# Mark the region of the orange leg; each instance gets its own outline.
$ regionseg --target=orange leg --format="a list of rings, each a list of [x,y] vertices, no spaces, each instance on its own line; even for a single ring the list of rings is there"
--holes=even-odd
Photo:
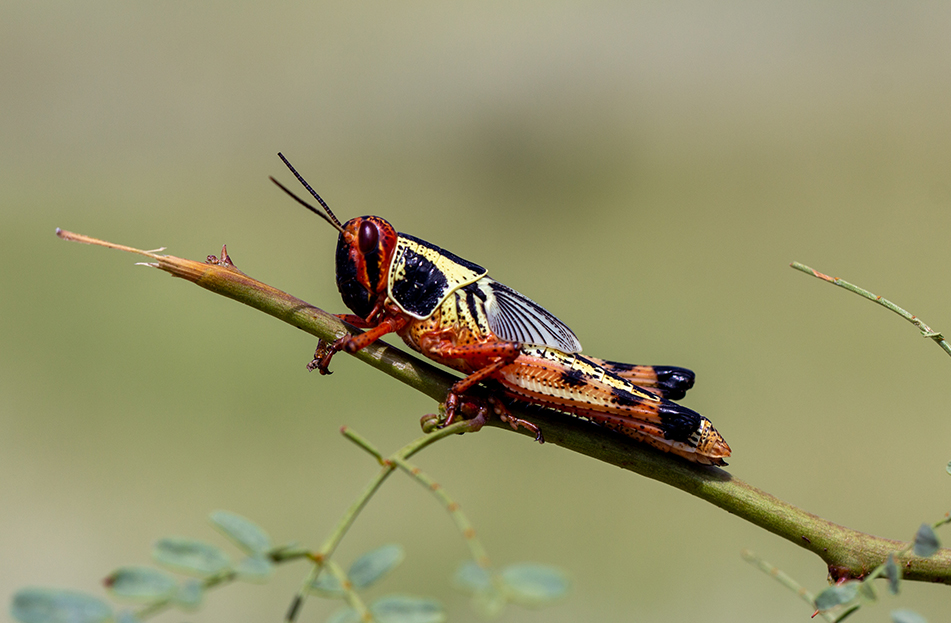
[[[335,314],[336,317],[345,322],[355,327],[363,329],[367,329],[376,325],[359,316],[352,314]]]
[[[369,327],[367,331],[356,336],[347,334],[331,343],[320,339],[312,361],[307,366],[309,370],[317,369],[323,375],[330,374],[329,365],[332,358],[336,352],[344,351],[352,354],[368,346],[388,333],[397,332],[404,328],[408,322],[408,318],[401,316],[386,316],[373,327],[358,317],[362,325]],[[345,320],[350,321],[347,316]]]
[[[526,420],[512,416],[502,402],[493,397],[488,400],[493,406],[494,411],[504,423],[508,423],[516,431],[520,426],[527,429],[535,434],[535,439],[539,444],[544,443],[544,438],[538,426]]]
[[[474,411],[476,415],[472,419],[477,423],[477,427],[473,428],[472,432],[479,430],[488,419],[489,411],[481,400],[465,399],[465,403],[454,390],[447,395],[446,404],[446,418],[440,427],[452,424],[457,414],[461,412],[465,413]],[[544,443],[544,439],[541,431],[538,426],[526,420],[511,415],[505,405],[499,399],[489,396],[488,401],[492,408],[492,413],[498,416],[500,420],[510,425],[516,431],[520,426],[534,433],[536,442]]]
[[[463,345],[454,345],[448,339],[441,338],[441,334],[451,335],[451,332],[434,332],[421,339],[422,350],[426,354],[445,359],[460,359],[473,362],[490,361],[453,385],[446,399],[446,419],[444,425],[454,423],[460,403],[460,396],[482,381],[492,377],[500,370],[514,361],[521,353],[520,344],[513,342],[500,341]],[[515,428],[522,426],[534,432],[538,441],[542,441],[541,433],[536,426],[524,420],[510,416],[502,404],[492,397],[493,410],[504,420]]]

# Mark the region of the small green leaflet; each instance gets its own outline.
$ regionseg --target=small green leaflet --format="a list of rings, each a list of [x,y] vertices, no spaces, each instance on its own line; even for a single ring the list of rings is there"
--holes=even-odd
[[[398,544],[388,544],[371,551],[358,558],[351,566],[348,572],[348,577],[354,588],[359,589],[366,588],[379,580],[401,563],[405,556],[403,548]]]
[[[891,611],[891,619],[893,623],[927,623],[925,618],[912,610],[902,609]]]
[[[503,569],[498,576],[498,581],[493,584],[493,578],[489,571],[478,566],[475,562],[469,561],[460,566],[455,573],[454,582],[458,588],[473,595],[475,606],[486,615],[498,615],[507,601],[528,607],[539,607],[564,596],[568,592],[570,585],[567,575],[562,571],[554,567],[533,563],[522,563],[511,565]]]
[[[889,552],[885,565],[885,571],[888,582],[889,591],[893,594],[898,594],[899,590],[899,585],[901,577],[901,570],[895,562],[893,554]]]
[[[262,555],[270,551],[273,547],[271,537],[261,528],[251,521],[244,517],[229,511],[221,510],[211,513],[209,517],[214,527],[222,533],[248,554],[255,555]]]
[[[273,573],[274,569],[274,565],[269,558],[258,555],[252,555],[241,560],[234,568],[234,570],[240,579],[245,581],[259,583],[267,581]]]
[[[70,591],[40,588],[28,588],[18,591],[13,598],[10,611],[13,618],[22,623],[104,623],[112,620],[113,614],[112,608],[102,600],[86,594]]]
[[[491,587],[492,578],[488,572],[473,561],[467,561],[458,568],[454,576],[454,581],[458,588],[472,594],[487,590]]]
[[[859,582],[853,581],[848,581],[843,584],[831,586],[824,590],[816,597],[815,604],[816,608],[821,611],[825,611],[840,605],[848,603],[857,597],[859,586]]]
[[[878,596],[877,591],[875,587],[871,582],[863,581],[859,583],[859,593],[866,599],[873,602],[877,600]]]
[[[940,547],[938,538],[931,526],[927,524],[922,524],[915,536],[914,543],[914,552],[917,556],[924,557],[929,557],[936,553]]]
[[[493,583],[493,579],[490,573],[471,560],[460,565],[454,576],[454,583],[456,587],[472,596],[472,607],[486,619],[493,619],[498,617],[507,603],[506,597],[497,585]]]
[[[204,589],[201,581],[190,579],[180,585],[174,597],[175,603],[184,610],[195,610],[200,606],[204,595]]]
[[[353,563],[347,573],[347,577],[354,589],[364,589],[379,581],[403,561],[404,553],[402,546],[395,544],[387,544],[364,554]],[[338,597],[344,594],[343,588],[335,576],[329,570],[324,569],[311,585],[311,589],[320,594],[330,597]]]
[[[402,595],[389,595],[381,598],[370,604],[369,609],[374,621],[378,623],[443,623],[446,619],[446,614],[442,605],[435,600]],[[338,609],[328,620],[327,623],[360,623],[360,619],[355,610],[349,607]]]
[[[564,572],[556,568],[539,564],[529,563],[522,563],[509,566],[502,570],[501,576],[513,602],[526,606],[539,606],[564,596],[569,590],[569,580]]]
[[[141,601],[153,601],[170,597],[178,588],[178,583],[172,576],[160,570],[149,567],[131,566],[119,568],[109,575],[104,582],[106,586],[117,599],[123,599]]]
[[[325,567],[310,585],[309,589],[315,593],[324,597],[333,598],[342,598],[345,594],[342,584],[330,570]]]
[[[369,609],[377,623],[443,623],[447,618],[444,608],[439,602],[432,599],[422,598],[404,595],[392,595],[382,597],[371,604]]]
[[[227,555],[218,547],[198,540],[183,538],[166,537],[160,540],[154,545],[152,553],[154,559],[157,563],[177,571],[194,574],[202,577],[213,575],[227,569],[230,565],[230,561]]]

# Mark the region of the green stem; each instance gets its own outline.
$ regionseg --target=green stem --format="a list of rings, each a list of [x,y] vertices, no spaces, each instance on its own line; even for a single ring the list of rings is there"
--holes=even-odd
[[[511,415],[534,422],[543,430],[546,442],[566,448],[673,486],[715,505],[818,555],[827,565],[834,578],[862,577],[884,562],[888,553],[902,548],[904,543],[876,537],[843,527],[799,509],[734,477],[722,469],[695,465],[657,451],[603,428],[551,410],[512,408]],[[235,268],[228,258],[210,258],[206,263],[142,251],[59,230],[56,234],[64,239],[116,248],[148,257],[152,266],[258,309],[324,340],[332,340],[349,330],[335,317],[277,289],[252,279]],[[357,358],[441,402],[458,378],[395,348],[377,342],[355,354]],[[951,550],[944,548],[930,558],[908,560],[903,571],[905,579],[951,584]],[[511,432],[509,427],[492,417],[487,424]],[[931,339],[937,338],[925,325],[920,324]]]
[[[929,326],[912,314],[888,300],[844,280],[824,274],[798,262],[793,262],[790,266],[795,269],[811,275],[857,294],[869,300],[879,304],[903,317],[919,329],[922,336],[933,340],[951,356],[951,345],[945,339],[941,333],[933,331]]]

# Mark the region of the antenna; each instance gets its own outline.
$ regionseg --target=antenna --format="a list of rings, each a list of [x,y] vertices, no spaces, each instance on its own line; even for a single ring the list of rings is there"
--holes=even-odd
[[[326,213],[322,212],[299,197],[272,176],[268,178],[285,192],[299,203],[325,220],[341,233],[346,233],[341,224],[327,204],[313,189],[284,156],[279,151],[278,155],[287,167],[291,171],[301,184],[305,187],[324,209]]]

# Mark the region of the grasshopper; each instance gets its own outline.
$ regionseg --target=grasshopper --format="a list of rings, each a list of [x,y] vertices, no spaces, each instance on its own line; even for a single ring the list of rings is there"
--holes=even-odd
[[[547,310],[511,288],[489,277],[485,268],[423,240],[396,231],[389,222],[377,216],[360,216],[341,224],[332,211],[282,154],[277,155],[324,209],[319,211],[271,177],[280,188],[339,231],[336,253],[336,284],[346,306],[354,313],[338,315],[342,320],[367,331],[319,344],[310,368],[329,375],[329,364],[336,351],[357,352],[389,333],[397,333],[412,350],[467,375],[453,385],[446,399],[446,425],[456,418],[466,392],[481,382],[496,382],[509,399],[551,408],[577,416],[693,462],[710,465],[724,465],[732,450],[706,417],[676,403],[694,383],[694,372],[680,367],[633,365],[585,356],[574,332]],[[532,423],[509,415],[501,402],[492,399],[493,410],[514,428],[527,427],[542,441],[541,431]]]

